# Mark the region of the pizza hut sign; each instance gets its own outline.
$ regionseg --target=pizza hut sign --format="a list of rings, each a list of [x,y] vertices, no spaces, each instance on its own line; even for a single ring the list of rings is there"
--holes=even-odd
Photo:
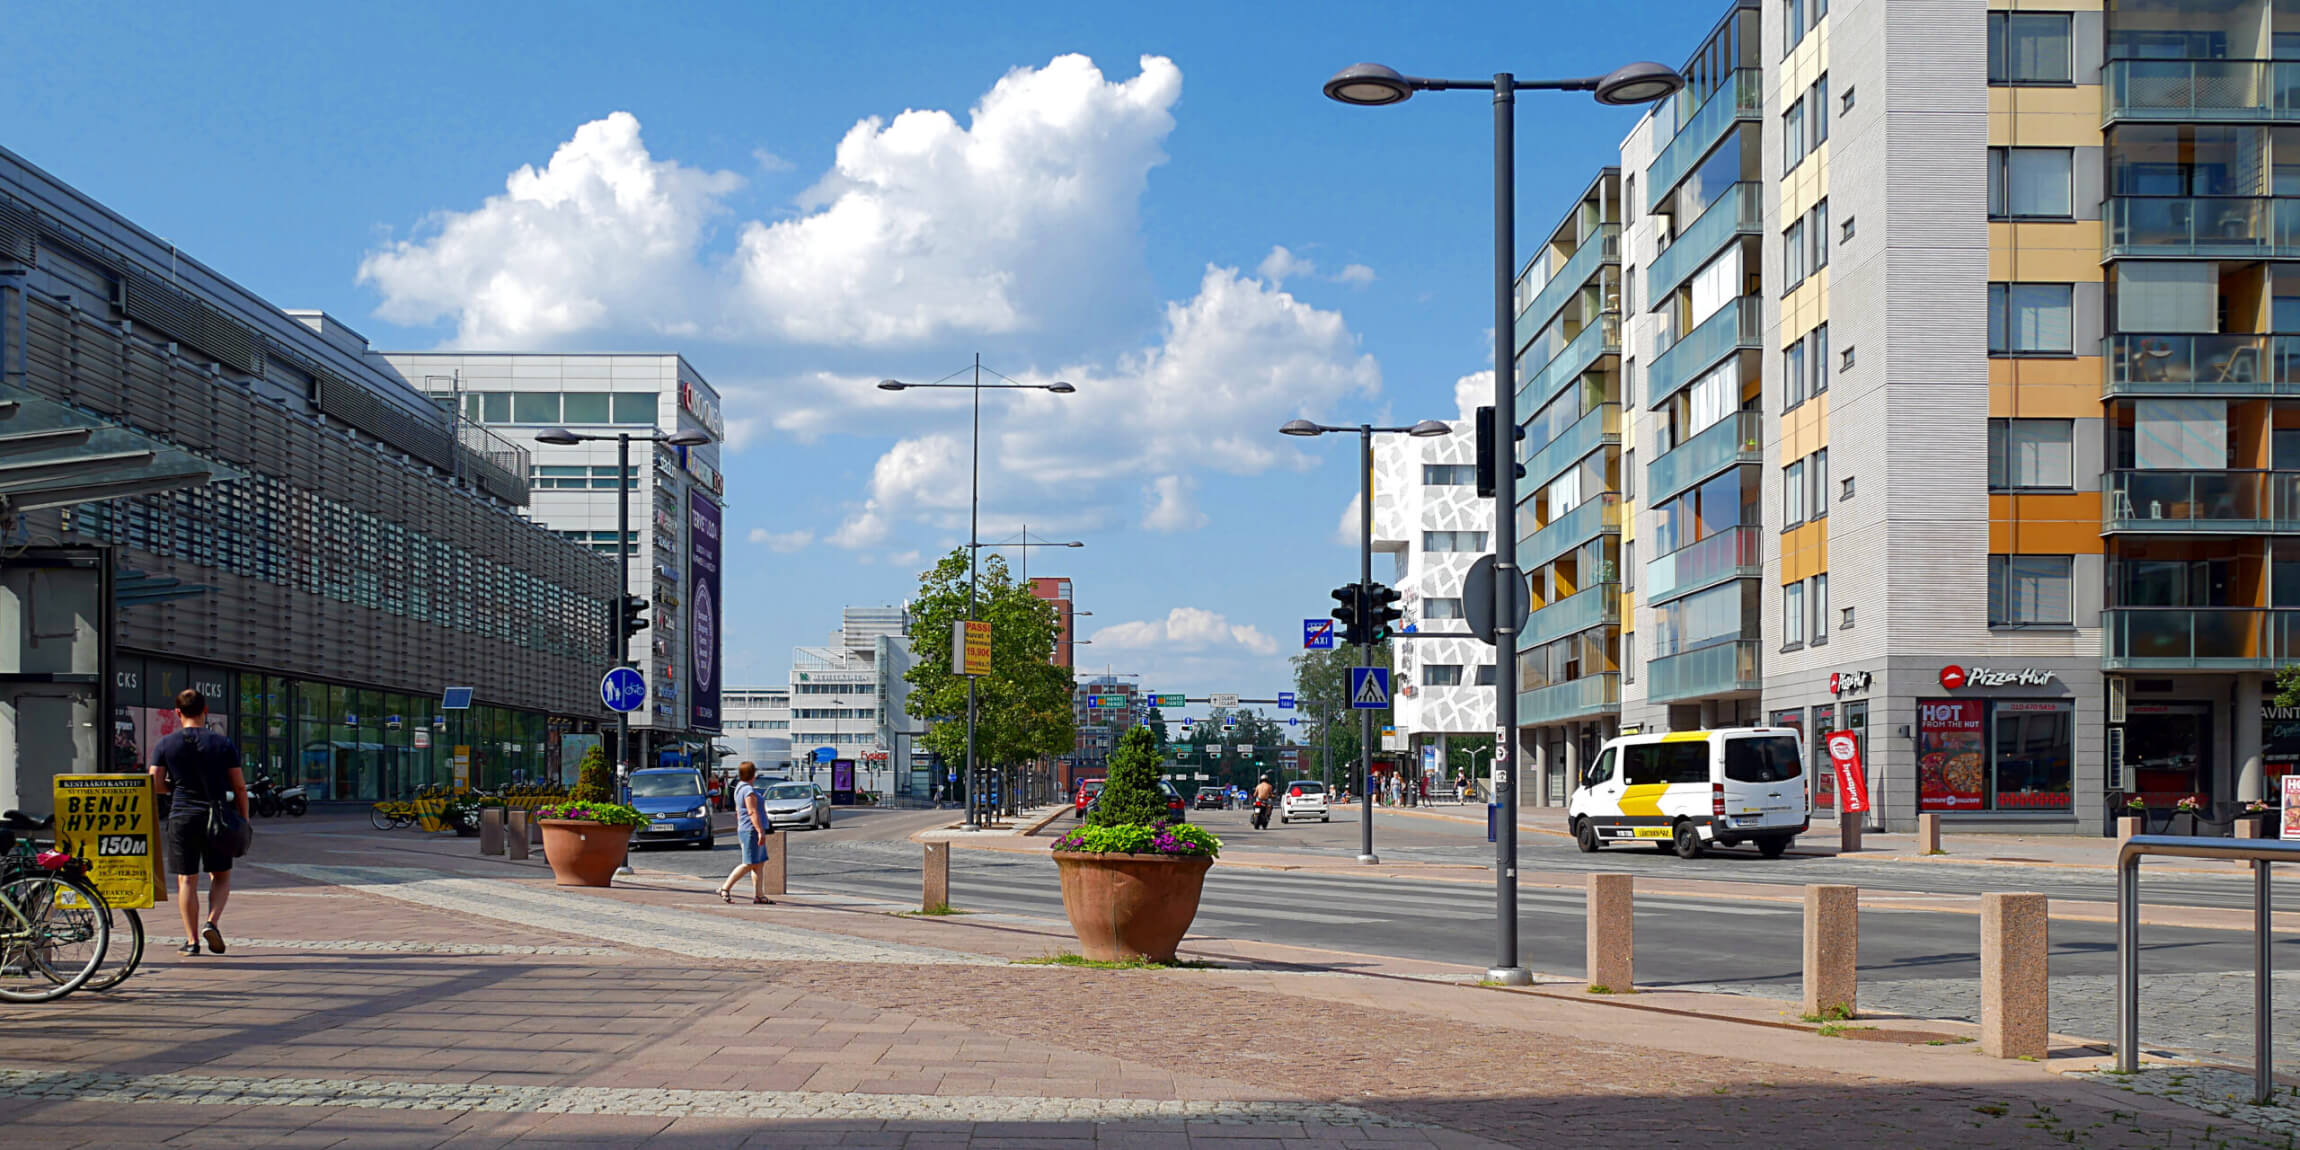
[[[1872,677],[1871,672],[1863,671],[1831,673],[1829,677],[1829,690],[1832,695],[1859,693],[1867,691],[1871,687]]]
[[[2049,685],[2057,676],[2053,671],[2039,668],[1995,669],[1976,666],[1970,668],[1950,665],[1940,669],[1939,682],[1944,689],[1954,690],[1966,687],[2005,687],[2010,686],[2039,687]]]

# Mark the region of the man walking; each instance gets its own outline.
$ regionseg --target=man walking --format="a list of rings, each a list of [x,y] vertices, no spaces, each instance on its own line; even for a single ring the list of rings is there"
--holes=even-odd
[[[167,862],[177,879],[177,902],[187,938],[179,953],[189,957],[200,953],[202,939],[211,953],[224,954],[228,946],[220,930],[220,917],[228,897],[236,844],[214,840],[209,829],[223,821],[215,816],[231,803],[244,829],[249,817],[249,799],[238,752],[232,740],[206,727],[207,701],[199,690],[185,689],[176,696],[176,708],[180,729],[159,740],[150,770],[158,794],[172,796],[164,837]],[[199,905],[199,874],[209,875],[209,905],[203,928]]]

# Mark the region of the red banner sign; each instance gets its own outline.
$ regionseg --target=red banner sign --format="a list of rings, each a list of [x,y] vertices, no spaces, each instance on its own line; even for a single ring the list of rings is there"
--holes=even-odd
[[[1865,770],[1861,759],[1858,737],[1851,731],[1835,731],[1826,735],[1826,746],[1836,777],[1841,812],[1861,813],[1870,810],[1870,802],[1866,789]]]

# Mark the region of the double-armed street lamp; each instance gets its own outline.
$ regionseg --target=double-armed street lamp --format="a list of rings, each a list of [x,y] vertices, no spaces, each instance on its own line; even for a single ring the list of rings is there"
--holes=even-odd
[[[610,654],[617,667],[632,667],[627,644],[646,623],[639,617],[645,602],[634,604],[630,589],[629,562],[635,549],[630,522],[630,492],[637,482],[630,463],[630,447],[636,441],[694,448],[712,443],[711,435],[696,429],[681,429],[667,434],[659,431],[600,433],[579,433],[563,427],[552,427],[536,435],[537,442],[557,446],[573,446],[588,442],[616,441],[618,448],[618,469],[617,561],[619,592],[610,626]],[[617,786],[625,785],[634,767],[630,750],[630,724],[627,710],[617,714]]]
[[[950,382],[966,369],[927,383],[913,383],[892,379],[881,380],[876,387],[891,392],[926,389],[969,389],[972,393],[972,420],[970,482],[969,577],[967,622],[976,621],[979,569],[979,459],[981,394],[984,390],[1040,390],[1063,395],[1075,393],[1076,388],[1065,380],[1039,384],[1018,382],[994,370],[990,373],[1005,382],[984,384],[980,354],[975,355],[970,382]],[[979,829],[982,806],[976,749],[976,733],[978,713],[977,686],[974,676],[968,676],[967,741],[967,815],[963,826],[970,830]]]
[[[1489,80],[1448,80],[1409,76],[1381,64],[1361,63],[1343,69],[1324,84],[1325,95],[1339,102],[1365,107],[1402,103],[1418,91],[1477,90],[1491,92],[1494,111],[1494,437],[1488,448],[1494,463],[1496,706],[1497,740],[1492,775],[1498,825],[1496,836],[1497,960],[1487,977],[1506,984],[1526,985],[1531,977],[1519,960],[1516,885],[1516,789],[1510,768],[1517,713],[1515,583],[1523,578],[1516,565],[1515,521],[1517,420],[1514,372],[1514,93],[1523,90],[1588,91],[1603,105],[1642,105],[1668,98],[1684,87],[1684,79],[1674,70],[1657,63],[1637,61],[1597,77],[1551,80],[1521,80],[1511,73],[1497,73]]]
[[[1355,433],[1360,437],[1361,451],[1360,519],[1361,523],[1361,585],[1372,586],[1373,484],[1373,437],[1377,434],[1401,434],[1424,438],[1448,435],[1452,430],[1444,421],[1424,420],[1410,426],[1379,427],[1367,423],[1352,427],[1323,425],[1297,418],[1281,426],[1280,433],[1292,436],[1309,437],[1332,433]],[[1361,739],[1359,773],[1362,806],[1360,863],[1378,864],[1373,842],[1373,801],[1371,779],[1372,709],[1360,710]],[[1372,646],[1369,634],[1359,645],[1359,666],[1370,666]]]

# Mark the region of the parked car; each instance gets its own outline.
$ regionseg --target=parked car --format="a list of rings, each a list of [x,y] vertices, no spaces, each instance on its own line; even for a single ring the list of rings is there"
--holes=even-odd
[[[1161,779],[1158,783],[1159,790],[1165,799],[1170,820],[1176,822],[1187,822],[1186,804],[1180,792],[1168,781]],[[1088,798],[1078,815],[1082,818],[1092,810],[1102,790],[1102,780],[1089,780],[1094,786],[1094,797]]]
[[[1074,817],[1082,819],[1104,784],[1103,779],[1086,779],[1079,782],[1077,792],[1074,797]]]
[[[1228,795],[1222,788],[1202,788],[1196,792],[1193,805],[1195,809],[1225,809],[1229,806]]]
[[[649,820],[633,834],[633,847],[666,844],[697,845],[707,850],[716,846],[711,806],[703,771],[690,767],[641,769],[629,775],[630,804]]]
[[[831,825],[830,801],[826,792],[816,785],[802,782],[784,782],[762,788],[761,797],[768,820],[774,826],[803,826],[824,830]]]
[[[1296,780],[1287,784],[1280,800],[1279,811],[1281,822],[1290,822],[1298,819],[1330,822],[1329,797],[1323,782],[1309,780]]]

